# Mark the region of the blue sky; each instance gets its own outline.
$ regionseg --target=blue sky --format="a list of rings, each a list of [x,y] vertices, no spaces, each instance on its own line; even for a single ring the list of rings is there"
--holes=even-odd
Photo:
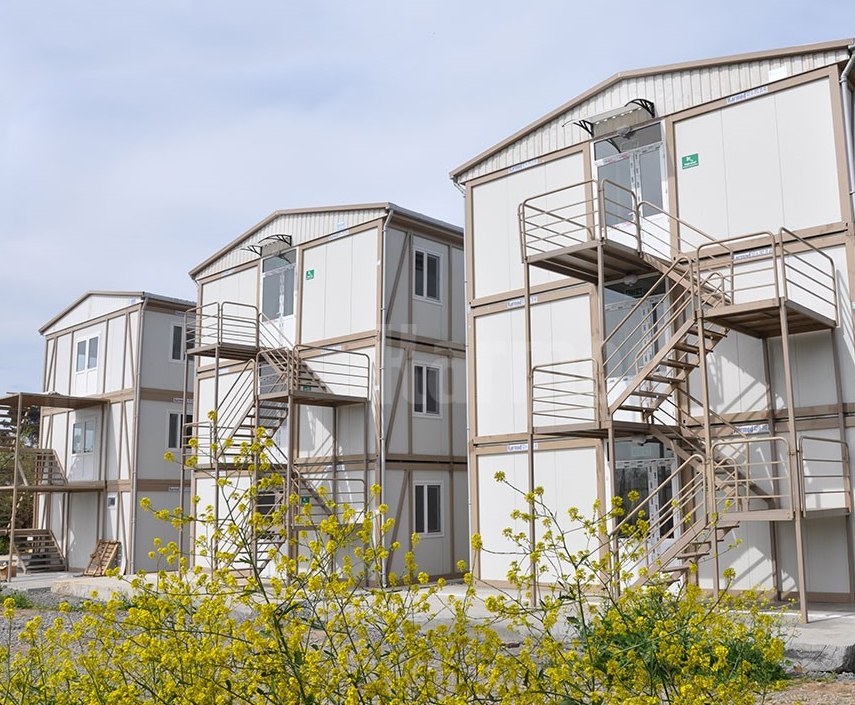
[[[188,270],[275,209],[381,201],[389,201],[458,224],[463,222],[463,199],[447,178],[450,170],[591,86],[620,70],[855,36],[850,2],[639,2],[583,3],[577,0],[384,2],[189,1],[163,0],[112,2],[40,0],[36,2],[0,0],[0,320],[0,391],[40,390],[43,346],[38,328],[87,290],[142,290],[195,299]]]

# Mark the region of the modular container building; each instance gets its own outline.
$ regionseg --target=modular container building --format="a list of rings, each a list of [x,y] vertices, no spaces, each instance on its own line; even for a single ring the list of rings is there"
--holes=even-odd
[[[511,547],[501,531],[523,499],[492,480],[498,470],[523,490],[542,486],[552,508],[604,506],[637,490],[643,501],[611,530],[610,546],[619,552],[621,531],[644,511],[651,516],[644,565],[718,590],[725,567],[736,569],[735,590],[758,586],[777,597],[798,596],[805,611],[807,599],[855,601],[849,448],[855,423],[855,350],[852,285],[855,269],[853,202],[852,40],[845,40],[618,73],[451,172],[454,182],[465,188],[471,526],[486,546],[475,567],[479,578],[503,581]]]
[[[457,575],[457,562],[468,557],[463,251],[461,229],[388,203],[277,211],[190,271],[198,286],[198,306],[187,314],[187,359],[197,359],[195,394],[199,416],[187,432],[200,439],[192,483],[201,508],[210,507],[220,520],[229,515],[229,494],[259,480],[260,470],[233,463],[242,444],[262,433],[276,442],[268,451],[271,472],[283,480],[278,488],[261,491],[254,501],[259,512],[271,512],[295,493],[319,522],[329,511],[327,499],[363,510],[373,484],[381,485],[381,498],[397,521],[385,544],[400,543],[383,569],[400,573],[415,533],[421,537],[415,552],[420,568],[434,576]],[[284,553],[294,525],[288,525],[282,535],[256,537],[253,556],[258,570],[272,572],[271,558]],[[218,479],[227,487],[216,491]]]
[[[0,531],[9,538],[12,553],[25,571],[96,570],[115,565],[126,573],[158,566],[149,556],[155,537],[167,542],[178,538],[175,529],[138,506],[141,497],[150,497],[154,506],[174,508],[181,504],[178,492],[183,484],[179,465],[163,460],[167,449],[180,450],[188,376],[183,355],[184,314],[194,303],[144,292],[88,292],[40,329],[46,340],[42,392],[9,394],[0,400],[0,470],[3,474],[1,492],[8,497],[0,523]],[[27,437],[24,412],[34,405],[42,409],[39,441]],[[32,497],[32,523],[23,525],[19,508]]]

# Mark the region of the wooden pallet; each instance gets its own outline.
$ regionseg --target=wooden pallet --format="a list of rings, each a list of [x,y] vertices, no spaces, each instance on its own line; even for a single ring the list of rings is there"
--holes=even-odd
[[[104,576],[117,560],[120,546],[120,542],[111,540],[102,540],[98,541],[94,553],[91,555],[89,564],[82,575],[94,577]]]

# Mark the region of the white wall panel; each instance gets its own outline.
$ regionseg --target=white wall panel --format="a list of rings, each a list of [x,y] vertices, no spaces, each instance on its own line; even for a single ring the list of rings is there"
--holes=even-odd
[[[201,287],[201,304],[205,305],[216,302],[233,302],[245,304],[257,307],[259,291],[259,267],[252,267],[205,282]]]
[[[107,323],[107,340],[105,360],[105,393],[121,390],[123,381],[123,366],[125,354],[126,319],[125,315],[110,319]]]
[[[840,221],[841,212],[829,82],[823,79],[735,104],[675,123],[676,161],[680,218],[716,239],[787,227],[795,230]],[[700,238],[684,227],[685,250],[697,245]],[[688,169],[681,168],[681,157],[697,154],[698,165]]]
[[[97,523],[96,518],[99,514],[99,498],[97,493],[72,493],[69,497],[68,542],[66,549],[66,557],[70,570],[81,570],[86,568],[97,543]],[[54,534],[58,537],[62,536],[62,532]]]
[[[517,209],[523,200],[548,191],[584,181],[584,161],[580,153],[506,175],[502,178],[476,186],[472,191],[473,237],[474,282],[469,282],[469,290],[474,292],[474,298],[481,298],[523,288],[523,275]],[[532,269],[532,284],[562,279],[557,275]]]
[[[174,325],[184,326],[184,312],[175,314],[155,311],[146,311],[144,319],[142,362],[142,386],[159,389],[174,389],[180,397],[183,389],[184,362],[172,360],[172,338]]]
[[[303,269],[298,286],[303,288],[301,341],[307,343],[367,331],[375,330],[377,325],[377,230],[372,229],[353,235],[345,236],[303,251]],[[306,279],[310,271],[312,278]]]
[[[478,417],[474,435],[482,436],[524,432],[526,428],[526,378],[525,327],[524,312],[517,308],[473,319],[475,330],[475,369],[476,381],[475,410]]]

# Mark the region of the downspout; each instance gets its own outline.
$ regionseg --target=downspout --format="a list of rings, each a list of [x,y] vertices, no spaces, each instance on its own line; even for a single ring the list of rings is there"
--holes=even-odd
[[[841,95],[843,106],[843,113],[849,187],[850,204],[852,209],[853,217],[855,217],[855,133],[855,126],[853,126],[853,91],[849,83],[849,75],[855,65],[855,42],[848,47],[850,57],[840,77]]]
[[[141,380],[144,327],[144,317],[148,298],[143,296],[142,304],[139,310],[139,317],[136,361],[134,399],[134,446],[130,498],[129,557],[129,571],[132,575],[135,571],[136,515],[138,510],[137,501],[138,463],[139,457]]]
[[[381,504],[386,504],[386,462],[387,440],[386,435],[385,406],[383,398],[383,385],[386,369],[386,357],[385,353],[387,329],[386,278],[386,249],[387,229],[395,212],[394,207],[391,203],[388,214],[383,224],[381,238],[381,303],[380,312],[381,318],[380,329],[378,396],[379,408],[374,411],[380,415],[380,485],[381,489],[380,500]],[[383,558],[381,580],[382,586],[387,588],[388,558]],[[385,549],[386,537],[381,536],[381,547]],[[391,413],[395,414],[394,408]]]
[[[470,479],[476,468],[469,467],[469,460],[470,456],[469,449],[471,436],[470,429],[470,407],[469,392],[470,388],[469,381],[470,360],[469,337],[470,314],[469,297],[468,267],[464,265],[464,276],[463,289],[466,306],[464,324],[464,365],[465,375],[464,380],[466,393],[465,414],[466,437],[467,477],[467,538],[473,535],[472,517],[473,503],[477,500],[472,497]],[[464,198],[464,214],[466,213],[466,187],[460,184],[455,176],[450,179]],[[474,554],[470,554],[469,570],[474,572],[475,568]],[[466,238],[464,234],[463,242],[464,258],[468,255],[466,251]],[[464,228],[466,224],[466,219],[464,215]]]

